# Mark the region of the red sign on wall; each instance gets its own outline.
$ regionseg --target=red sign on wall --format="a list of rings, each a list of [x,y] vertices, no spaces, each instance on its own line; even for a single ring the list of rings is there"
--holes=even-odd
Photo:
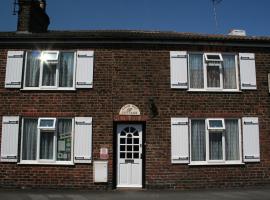
[[[108,159],[109,157],[108,152],[108,148],[101,148],[100,151],[100,159]]]

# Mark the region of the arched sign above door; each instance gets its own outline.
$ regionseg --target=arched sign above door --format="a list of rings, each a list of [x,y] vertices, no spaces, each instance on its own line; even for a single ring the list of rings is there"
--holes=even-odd
[[[132,104],[127,104],[123,106],[120,110],[119,115],[140,115],[140,111],[138,107]]]

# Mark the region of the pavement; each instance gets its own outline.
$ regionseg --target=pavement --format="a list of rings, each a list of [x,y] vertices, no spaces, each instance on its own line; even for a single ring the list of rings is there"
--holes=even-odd
[[[222,190],[213,190],[179,191],[146,191],[142,190],[136,191],[129,190],[119,191],[118,190],[107,192],[100,191],[90,192],[86,191],[66,190],[61,191],[55,190],[0,190],[0,200],[91,200],[122,200],[126,199],[131,200],[152,200],[156,199],[161,200],[168,200],[172,199],[185,200],[270,200],[270,187],[265,187],[261,188],[254,188]]]

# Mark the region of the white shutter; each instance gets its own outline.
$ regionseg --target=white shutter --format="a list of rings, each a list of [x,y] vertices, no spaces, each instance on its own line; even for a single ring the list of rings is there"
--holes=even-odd
[[[257,89],[256,82],[256,75],[255,58],[255,54],[253,53],[239,53],[240,67],[241,88],[241,89],[246,90],[253,90]]]
[[[2,121],[2,128],[1,147],[1,162],[17,162],[18,148],[18,144],[19,124],[19,117],[17,116],[3,116]]]
[[[94,51],[77,51],[77,59],[76,78],[76,88],[92,88],[93,86],[93,74],[94,56]]]
[[[24,52],[22,51],[8,51],[7,60],[6,70],[5,83],[5,88],[21,88],[22,73],[23,65],[23,56]]]
[[[188,127],[188,118],[171,118],[171,159],[172,163],[189,163],[189,139],[188,134],[189,136]]]
[[[243,117],[242,121],[243,127],[243,146],[244,162],[258,162],[260,161],[260,157],[259,138],[259,129],[258,118],[256,117]]]
[[[91,163],[92,157],[91,158],[92,152],[92,118],[90,117],[75,117],[75,135],[74,139],[75,143],[74,146],[74,163]]]
[[[170,61],[171,79],[171,88],[187,89],[188,88],[187,75],[187,52],[185,51],[171,51],[170,54]]]

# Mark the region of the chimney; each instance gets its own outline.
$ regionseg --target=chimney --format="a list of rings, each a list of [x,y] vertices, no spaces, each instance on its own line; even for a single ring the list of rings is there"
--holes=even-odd
[[[31,32],[36,33],[47,32],[48,26],[50,22],[48,15],[46,13],[46,0],[18,0],[19,8],[18,14],[18,18],[17,31],[20,32],[24,32],[26,33]]]

